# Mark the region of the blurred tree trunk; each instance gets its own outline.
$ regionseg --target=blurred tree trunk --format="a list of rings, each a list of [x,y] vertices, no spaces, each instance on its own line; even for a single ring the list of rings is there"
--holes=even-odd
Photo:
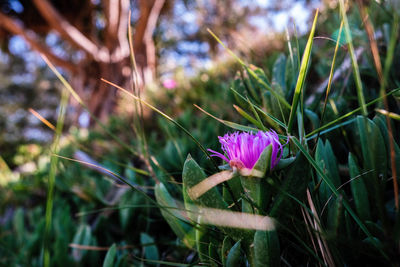
[[[101,4],[105,24],[104,29],[98,29],[95,15],[92,15],[97,11],[92,1],[88,0],[79,3],[80,7],[78,11],[73,12],[72,16],[67,17],[68,13],[56,8],[66,3],[44,0],[32,0],[31,4],[44,21],[47,28],[38,22],[37,25],[24,25],[25,18],[16,13],[8,14],[0,11],[0,27],[13,35],[18,35],[24,38],[31,48],[45,55],[56,65],[62,68],[70,74],[70,81],[76,91],[84,100],[93,114],[104,121],[114,110],[116,102],[116,89],[100,81],[101,77],[126,88],[131,86],[130,50],[127,35],[130,5],[130,0],[102,0]],[[140,14],[134,30],[134,50],[139,74],[137,84],[142,87],[146,84],[154,81],[156,70],[156,54],[154,42],[152,38],[160,12],[166,0],[139,0],[138,5]],[[42,41],[43,29],[47,33],[54,31],[66,43],[73,47],[75,55],[80,51],[81,58],[77,61],[71,56],[67,59],[56,54]],[[81,14],[91,14],[86,16]]]

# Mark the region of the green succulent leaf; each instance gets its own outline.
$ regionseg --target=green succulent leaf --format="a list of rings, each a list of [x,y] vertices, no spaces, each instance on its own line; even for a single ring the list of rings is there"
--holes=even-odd
[[[172,197],[163,183],[160,183],[155,185],[155,194],[156,200],[160,206],[161,213],[166,221],[177,236],[177,237],[181,239],[185,245],[191,248],[193,247],[195,242],[194,229],[189,223],[186,218],[183,217],[176,202]]]
[[[276,231],[263,231],[257,230],[254,236],[254,267],[275,266],[279,266],[280,258],[280,247],[278,235]]]
[[[144,250],[144,254],[146,259],[153,260],[158,260],[159,258],[159,254],[157,246],[154,243],[154,238],[145,233],[141,233],[140,236],[140,241],[142,246]]]
[[[271,209],[269,215],[273,217],[282,217],[286,216],[291,213],[294,208],[293,201],[290,196],[300,199],[304,197],[308,183],[311,182],[306,178],[309,177],[310,169],[305,157],[300,153],[298,153],[293,163],[285,170],[284,175],[285,178],[283,182],[279,187],[280,193],[276,196]]]
[[[337,188],[341,185],[337,162],[329,141],[327,141],[325,145],[321,139],[318,142],[315,154],[315,160],[320,167],[324,172],[324,173],[333,185]],[[318,177],[320,183],[319,190],[320,201],[323,206],[329,200],[332,195],[331,190],[328,185],[323,179],[320,174]]]
[[[348,162],[351,182],[350,183],[351,190],[355,204],[356,210],[360,218],[365,221],[371,219],[370,211],[370,207],[368,197],[368,192],[364,180],[365,176],[361,174],[357,165],[355,158],[350,152]]]
[[[233,245],[229,251],[226,261],[226,264],[223,266],[232,267],[240,267],[242,263],[241,243],[241,241],[240,240]]]
[[[115,266],[114,264],[116,259],[116,255],[117,251],[116,244],[113,244],[109,249],[107,253],[103,263],[103,267],[111,267]]]
[[[206,175],[202,169],[189,154],[184,165],[182,177],[183,181],[183,187],[184,197],[185,203],[189,204],[193,202],[198,205],[213,208],[223,209],[227,209],[228,205],[223,199],[217,188],[213,188],[209,190],[199,197],[194,200],[191,200],[187,192],[187,190],[193,187],[198,184],[205,179],[206,179]]]

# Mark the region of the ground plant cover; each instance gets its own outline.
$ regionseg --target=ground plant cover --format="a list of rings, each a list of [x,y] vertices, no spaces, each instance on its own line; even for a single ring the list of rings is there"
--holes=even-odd
[[[225,56],[211,68],[199,70],[189,78],[179,75],[152,85],[140,84],[141,66],[131,38],[134,28],[129,24],[126,28],[132,74],[131,84],[109,75],[97,77],[98,82],[115,90],[121,97],[120,112],[103,119],[104,114],[91,105],[74,86],[73,80],[55,66],[54,59],[42,54],[41,59],[59,93],[55,119],[49,121],[37,111],[38,107],[30,110],[32,116],[53,134],[50,144],[20,143],[16,152],[0,152],[0,265],[21,266],[356,266],[399,266],[400,222],[398,176],[400,172],[400,68],[399,22],[400,6],[396,1],[358,1],[354,3],[340,0],[327,2],[319,9],[312,10],[305,35],[298,34],[296,25],[288,25],[285,38],[277,37],[282,46],[259,57],[242,53],[226,43],[225,34],[209,28],[205,31]],[[82,127],[69,117],[72,103],[88,117],[89,127]]]

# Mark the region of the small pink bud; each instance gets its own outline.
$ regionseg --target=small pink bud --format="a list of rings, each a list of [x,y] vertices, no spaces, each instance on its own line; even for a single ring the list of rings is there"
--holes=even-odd
[[[165,88],[170,90],[176,88],[177,84],[175,80],[173,79],[167,79],[165,80],[164,80],[162,84]]]

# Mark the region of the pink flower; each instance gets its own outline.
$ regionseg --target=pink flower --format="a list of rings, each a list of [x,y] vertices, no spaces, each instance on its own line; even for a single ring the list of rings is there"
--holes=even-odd
[[[177,84],[175,80],[173,79],[168,79],[164,80],[162,84],[166,89],[171,89],[169,90],[176,88]]]
[[[270,167],[271,171],[277,164],[281,158],[282,154],[282,145],[279,141],[279,137],[275,131],[271,130],[266,132],[260,131],[255,134],[254,133],[240,132],[235,132],[230,134],[226,134],[222,137],[218,137],[221,144],[221,147],[225,155],[210,149],[207,149],[214,154],[210,156],[216,156],[229,163],[231,167],[235,167],[239,169],[247,168],[248,169],[252,169],[262,153],[267,146],[272,145],[271,163]]]

